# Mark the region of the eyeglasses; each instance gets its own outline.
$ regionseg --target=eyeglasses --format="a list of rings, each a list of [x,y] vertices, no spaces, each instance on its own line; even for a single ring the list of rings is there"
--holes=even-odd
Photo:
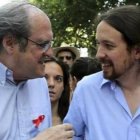
[[[28,38],[24,37],[22,37],[28,40],[29,41],[30,41],[35,44],[39,47],[45,51],[46,51],[51,47],[52,41],[46,41],[42,43],[38,43]]]
[[[57,58],[60,60],[64,60],[64,58],[68,60],[71,60],[72,58],[72,56],[61,56]]]

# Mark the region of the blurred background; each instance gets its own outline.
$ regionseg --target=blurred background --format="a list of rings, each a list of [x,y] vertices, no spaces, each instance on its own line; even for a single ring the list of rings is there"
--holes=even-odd
[[[81,56],[87,56],[94,57],[96,53],[95,32],[96,26],[94,21],[96,16],[101,13],[101,12],[117,6],[129,4],[140,5],[140,0],[106,0],[108,1],[102,0],[27,0],[30,2],[40,7],[43,11],[47,13],[51,20],[54,34],[54,40],[53,47],[58,47],[66,44],[79,48],[81,52]],[[1,5],[8,2],[13,0],[0,0]],[[14,0],[17,1],[19,0]]]

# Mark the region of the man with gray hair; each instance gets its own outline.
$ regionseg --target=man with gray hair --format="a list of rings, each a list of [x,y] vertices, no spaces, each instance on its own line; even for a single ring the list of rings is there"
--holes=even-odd
[[[44,63],[45,59],[53,55],[51,46],[51,42],[53,38],[53,35],[50,21],[47,15],[43,11],[36,7],[26,2],[13,2],[0,7],[0,119],[1,123],[0,140],[32,140],[30,139],[39,140],[71,140],[74,133],[70,124],[65,124],[51,127],[51,110],[50,101],[48,93],[48,89],[46,85],[46,80],[43,78],[45,74],[45,67]]]

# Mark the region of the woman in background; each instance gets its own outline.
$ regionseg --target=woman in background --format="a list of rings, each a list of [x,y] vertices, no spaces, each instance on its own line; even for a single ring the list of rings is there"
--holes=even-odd
[[[68,65],[54,58],[50,58],[46,60],[45,67],[45,77],[48,83],[49,93],[51,102],[52,112],[52,121],[53,125],[61,124],[68,110],[69,106],[70,91],[69,84],[69,78]]]

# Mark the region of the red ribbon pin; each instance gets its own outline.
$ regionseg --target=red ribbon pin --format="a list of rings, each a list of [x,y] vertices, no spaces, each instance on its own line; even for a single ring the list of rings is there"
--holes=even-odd
[[[41,122],[42,124],[43,119],[44,121],[45,115],[41,115],[36,119],[35,119],[32,121],[36,128],[40,125]]]

